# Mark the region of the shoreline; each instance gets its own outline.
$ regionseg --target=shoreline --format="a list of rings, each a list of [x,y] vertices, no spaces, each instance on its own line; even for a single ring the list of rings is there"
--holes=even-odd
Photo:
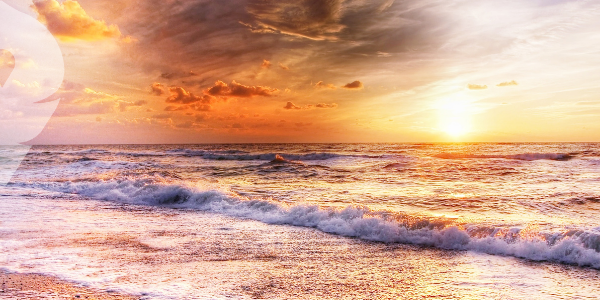
[[[86,299],[109,300],[139,300],[141,297],[114,292],[100,290],[83,286],[79,284],[63,280],[53,276],[31,273],[14,273],[0,268],[0,299]]]

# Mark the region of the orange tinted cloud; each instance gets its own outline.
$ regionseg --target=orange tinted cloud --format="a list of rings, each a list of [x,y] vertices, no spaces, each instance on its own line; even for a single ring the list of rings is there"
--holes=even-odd
[[[287,102],[285,106],[282,108],[287,109],[305,109],[324,108],[335,108],[339,105],[335,103],[329,104],[323,103],[319,103],[315,105],[311,104],[305,105],[307,106],[301,107],[296,105],[291,102]]]
[[[103,21],[96,20],[87,14],[77,1],[69,0],[64,1],[62,4],[55,0],[44,0],[35,2],[33,7],[38,14],[38,20],[46,25],[51,33],[55,36],[63,40],[76,40],[76,39],[93,41],[116,37],[121,35],[120,31],[116,25],[108,25]]]
[[[165,92],[165,88],[162,84],[158,83],[153,83],[151,86],[151,93],[155,95],[160,96],[164,94]]]
[[[267,60],[263,60],[262,67],[265,68],[270,68],[271,66],[271,62]]]
[[[130,107],[140,107],[145,105],[149,103],[145,100],[138,100],[136,101],[122,101],[118,103],[118,108],[121,112],[125,111]]]
[[[185,105],[184,106],[180,106],[170,105],[164,108],[165,111],[178,111],[187,110],[189,107]]]
[[[258,86],[247,86],[240,84],[235,81],[232,81],[231,85],[227,85],[227,84],[221,81],[217,81],[214,86],[207,89],[205,93],[212,96],[237,97],[245,98],[257,96],[263,96],[270,97],[279,90],[277,89],[268,87]]]
[[[315,87],[320,88],[336,89],[336,87],[332,84],[326,84],[322,81],[320,81],[315,84]]]
[[[317,108],[335,108],[339,105],[336,103],[328,104],[324,103],[320,103],[315,106]]]
[[[167,103],[171,103],[188,104],[197,103],[210,104],[214,98],[208,95],[197,96],[181,87],[170,87],[169,90],[171,94],[166,101]]]
[[[282,108],[290,110],[291,109],[301,109],[301,107],[297,106],[291,102],[287,102],[287,104]]]
[[[363,86],[362,82],[358,81],[354,81],[354,82],[349,83],[344,86],[343,87],[343,88],[350,89],[362,89],[363,87]]]

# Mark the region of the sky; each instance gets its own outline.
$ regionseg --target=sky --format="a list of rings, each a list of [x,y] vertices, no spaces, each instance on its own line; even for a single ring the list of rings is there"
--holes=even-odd
[[[600,2],[580,0],[271,0],[64,0],[0,0],[0,8],[20,10],[22,16],[43,25],[54,38],[62,54],[64,73],[54,71],[63,83],[55,87],[35,81],[18,83],[38,88],[47,86],[53,93],[39,104],[56,107],[38,135],[22,141],[31,144],[300,142],[511,142],[600,141]],[[45,64],[19,54],[19,48],[0,54],[0,84],[2,80],[2,66],[20,60],[41,66]],[[18,108],[3,107],[0,119],[17,125]],[[20,96],[5,86],[1,94],[6,98]],[[15,80],[9,77],[7,85],[18,86]]]

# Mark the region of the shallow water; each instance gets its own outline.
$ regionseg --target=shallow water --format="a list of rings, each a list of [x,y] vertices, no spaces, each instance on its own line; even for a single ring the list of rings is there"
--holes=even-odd
[[[596,216],[599,205],[600,155],[595,144],[380,144],[297,144],[285,145],[109,146],[33,146],[9,185],[1,189],[0,267],[15,271],[44,273],[106,289],[112,289],[156,299],[223,298],[402,298],[477,299],[486,298],[519,299],[541,298],[550,299],[596,298],[600,289],[597,283],[600,265],[600,222]]]

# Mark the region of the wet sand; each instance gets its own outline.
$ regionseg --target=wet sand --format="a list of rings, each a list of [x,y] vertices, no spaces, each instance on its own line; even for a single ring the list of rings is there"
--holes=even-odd
[[[138,297],[121,294],[108,291],[103,291],[89,288],[50,276],[35,274],[30,274],[10,273],[0,269],[0,299],[86,299],[109,300],[126,300],[141,299]]]

